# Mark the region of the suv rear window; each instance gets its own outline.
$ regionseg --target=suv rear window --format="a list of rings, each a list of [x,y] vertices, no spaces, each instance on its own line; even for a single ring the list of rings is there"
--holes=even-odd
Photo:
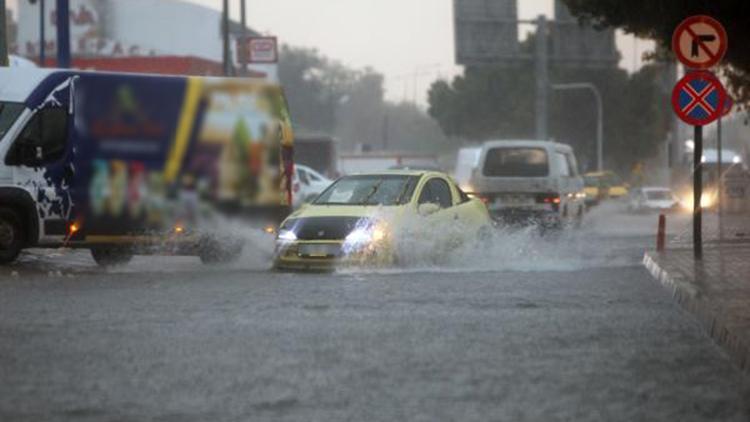
[[[491,177],[545,177],[549,175],[548,155],[545,149],[541,148],[509,147],[492,148],[487,151],[483,169],[483,175]]]

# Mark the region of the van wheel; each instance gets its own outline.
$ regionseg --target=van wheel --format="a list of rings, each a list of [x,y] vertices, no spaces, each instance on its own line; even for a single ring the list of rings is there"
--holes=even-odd
[[[0,210],[0,264],[5,264],[12,263],[18,256],[23,246],[24,235],[21,220],[16,212],[8,208],[1,207]]]
[[[95,247],[90,250],[93,260],[101,267],[109,267],[121,265],[124,265],[130,262],[133,256],[133,253],[122,247]]]
[[[581,206],[575,218],[574,224],[574,228],[577,229],[581,229],[583,225],[584,214],[584,210],[583,206]]]
[[[493,235],[492,237],[493,232],[491,227],[487,226],[482,226],[478,232],[479,246],[485,251],[490,251],[493,245]]]

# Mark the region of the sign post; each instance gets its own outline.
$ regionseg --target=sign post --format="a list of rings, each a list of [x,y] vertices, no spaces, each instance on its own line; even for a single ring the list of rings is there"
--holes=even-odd
[[[713,18],[703,15],[688,17],[673,32],[672,47],[676,56],[688,69],[687,73],[674,87],[672,98],[673,109],[680,119],[694,126],[693,185],[693,240],[694,258],[698,260],[702,259],[702,209],[701,202],[703,185],[702,176],[703,142],[703,126],[720,118],[726,109],[727,94],[719,79],[712,73],[705,70],[719,63],[727,49],[727,35],[722,25]]]

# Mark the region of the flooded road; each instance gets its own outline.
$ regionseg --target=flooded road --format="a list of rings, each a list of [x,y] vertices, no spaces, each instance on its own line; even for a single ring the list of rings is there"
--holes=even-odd
[[[542,420],[746,420],[746,380],[687,313],[683,312],[640,266],[643,249],[652,244],[656,217],[625,215],[615,209],[593,210],[584,228],[549,240],[524,232],[500,232],[492,247],[473,262],[469,259],[372,271],[347,270],[332,274],[293,274],[269,272],[267,262],[245,260],[227,267],[206,267],[194,258],[141,257],[126,266],[105,271],[98,269],[84,251],[34,251],[1,275],[0,296],[0,420],[320,420]]]

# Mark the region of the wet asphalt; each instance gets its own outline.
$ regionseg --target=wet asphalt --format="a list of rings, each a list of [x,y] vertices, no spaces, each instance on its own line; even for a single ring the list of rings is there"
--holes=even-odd
[[[524,242],[524,235],[501,237],[500,244],[479,262],[444,262],[429,266],[317,274],[269,272],[263,258],[245,266],[205,267],[193,259],[166,257],[141,258],[123,268],[107,271],[96,269],[86,254],[74,251],[31,251],[16,266],[0,270],[0,420],[163,421],[349,421],[517,421],[748,420],[748,380],[701,330],[694,318],[677,306],[640,265],[643,249],[651,244],[652,216],[621,216],[615,219],[593,214],[587,230],[567,238]]]

